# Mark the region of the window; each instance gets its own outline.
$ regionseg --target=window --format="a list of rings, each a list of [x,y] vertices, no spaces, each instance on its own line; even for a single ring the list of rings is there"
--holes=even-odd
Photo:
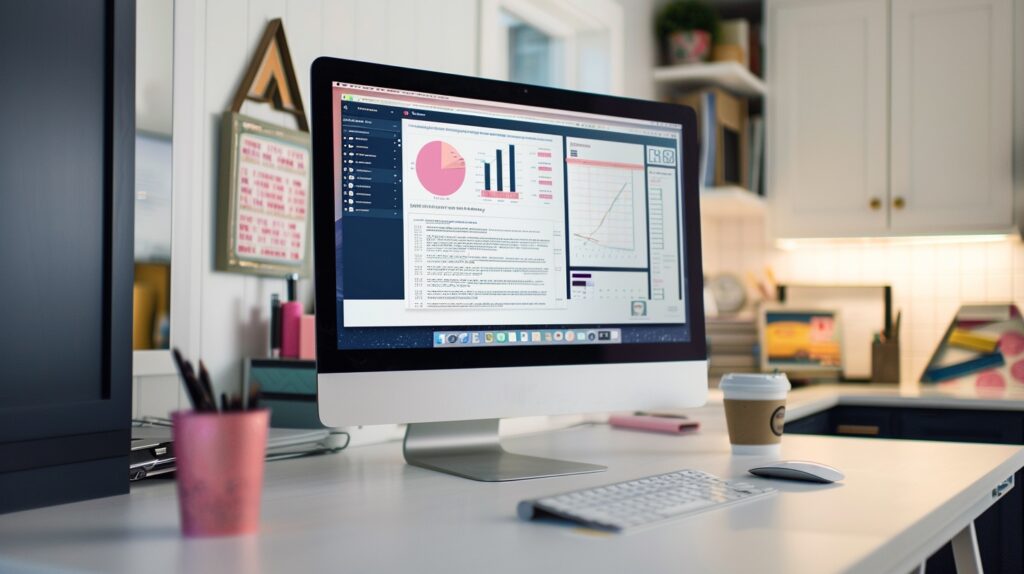
[[[486,76],[518,82],[613,94],[622,93],[623,44],[622,7],[613,0],[483,0],[481,19],[481,73]]]
[[[508,29],[509,44],[508,49],[509,79],[516,82],[558,87],[563,74],[561,70],[561,43],[555,38],[505,12]]]

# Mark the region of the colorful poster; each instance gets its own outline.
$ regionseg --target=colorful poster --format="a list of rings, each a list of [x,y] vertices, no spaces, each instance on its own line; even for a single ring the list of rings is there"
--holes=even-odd
[[[803,373],[808,372],[840,372],[842,364],[840,333],[837,313],[832,311],[811,311],[765,310],[763,332],[764,357],[763,366],[769,370],[773,369],[786,370]]]

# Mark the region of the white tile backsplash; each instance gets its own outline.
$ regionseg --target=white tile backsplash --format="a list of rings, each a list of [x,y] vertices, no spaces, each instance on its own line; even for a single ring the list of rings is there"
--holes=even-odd
[[[974,239],[919,244],[874,240],[861,242],[803,241],[789,250],[779,249],[765,237],[763,224],[759,219],[703,220],[705,275],[710,277],[722,272],[735,273],[745,280],[749,272],[763,278],[765,266],[770,266],[781,283],[888,284],[893,287],[894,308],[903,311],[901,369],[903,378],[917,379],[959,306],[964,303],[1013,302],[1024,309],[1024,245],[1017,237],[979,243]],[[751,298],[756,296],[748,286]]]

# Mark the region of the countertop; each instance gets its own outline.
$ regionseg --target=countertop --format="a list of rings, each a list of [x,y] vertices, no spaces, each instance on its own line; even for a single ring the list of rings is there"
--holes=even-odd
[[[350,572],[647,572],[775,572],[789,574],[839,572],[906,572],[937,549],[992,503],[992,490],[1024,464],[1024,450],[1016,446],[791,435],[783,437],[781,457],[816,460],[844,470],[847,479],[835,485],[771,482],[780,492],[775,496],[625,535],[594,535],[571,527],[518,520],[514,509],[519,500],[685,468],[702,469],[726,478],[762,481],[745,473],[762,458],[730,455],[720,392],[712,391],[707,406],[687,411],[703,424],[698,434],[675,436],[620,430],[598,423],[507,438],[506,447],[515,452],[608,465],[607,472],[505,483],[480,483],[408,466],[402,460],[400,442],[357,447],[338,454],[267,463],[260,535],[193,540],[179,536],[175,482],[156,479],[135,485],[128,495],[0,515],[0,571],[171,572],[296,572],[336,570]],[[791,412],[808,414],[850,400],[891,405],[930,399],[942,406],[980,403],[977,397],[938,396],[873,386],[864,390],[844,385],[795,390],[790,398]]]
[[[787,420],[795,420],[841,405],[925,408],[974,409],[983,410],[1024,411],[1024,387],[987,388],[961,384],[939,385],[904,382],[899,384],[832,384],[814,385],[793,389],[787,399]],[[711,401],[720,400],[721,391],[714,389],[709,392]]]

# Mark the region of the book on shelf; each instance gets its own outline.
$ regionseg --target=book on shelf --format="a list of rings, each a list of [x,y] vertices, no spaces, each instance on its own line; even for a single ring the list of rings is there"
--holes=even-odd
[[[709,374],[713,378],[729,372],[746,373],[759,372],[759,344],[757,323],[751,318],[707,318],[706,323],[706,334],[708,342]]]
[[[747,100],[733,95],[719,88],[708,88],[703,90],[685,93],[679,97],[678,103],[693,107],[697,113],[699,126],[700,180],[705,188],[720,186],[746,186],[748,178],[748,165]]]
[[[712,353],[709,358],[709,364],[710,368],[755,368],[759,366],[759,357],[755,357],[752,348],[748,353],[737,355],[719,355]]]
[[[761,29],[761,24],[757,23],[752,23],[749,28],[749,37],[748,44],[749,48],[748,67],[752,74],[759,77],[763,77],[762,69],[763,51]]]
[[[708,372],[709,378],[720,378],[725,375],[731,373],[761,373],[760,369],[756,367],[710,367]]]
[[[752,350],[757,344],[756,336],[748,337],[744,335],[734,335],[728,338],[724,337],[708,339],[708,350],[709,354],[720,355],[735,355],[752,354]],[[735,341],[729,343],[721,342],[723,339]]]
[[[753,317],[745,316],[717,316],[713,317],[707,317],[705,322],[706,332],[711,333],[756,333],[758,328],[757,319]]]
[[[749,175],[747,189],[759,195],[764,195],[763,187],[764,147],[764,118],[758,114],[749,118],[749,141],[750,145],[749,164]]]

